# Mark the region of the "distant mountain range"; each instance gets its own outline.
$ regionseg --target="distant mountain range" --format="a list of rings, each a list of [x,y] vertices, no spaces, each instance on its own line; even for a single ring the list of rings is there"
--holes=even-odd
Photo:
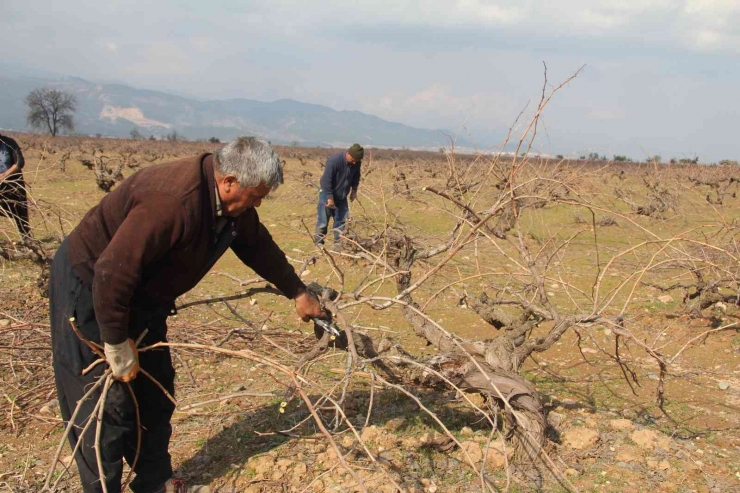
[[[0,76],[0,128],[27,132],[25,98],[32,89],[46,87],[68,91],[77,95],[78,107],[75,117],[75,131],[80,134],[128,137],[135,127],[142,135],[162,137],[174,131],[190,139],[217,137],[224,141],[239,135],[260,136],[276,144],[333,147],[342,147],[357,141],[367,146],[436,149],[450,144],[440,131],[416,128],[386,120],[357,111],[337,111],[325,106],[284,99],[270,102],[242,99],[200,101],[157,91],[138,89],[120,84],[98,84],[75,77],[32,76],[7,74]],[[473,147],[468,143],[458,139],[457,146]]]

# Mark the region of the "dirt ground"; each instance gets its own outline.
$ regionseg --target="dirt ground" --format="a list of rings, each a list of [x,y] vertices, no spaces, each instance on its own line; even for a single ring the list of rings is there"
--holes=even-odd
[[[272,367],[253,360],[182,347],[174,350],[177,407],[170,450],[178,473],[201,492],[360,492],[355,474],[363,479],[367,491],[454,492],[484,491],[480,466],[489,481],[485,491],[591,491],[740,492],[740,334],[735,326],[738,306],[719,302],[693,313],[683,302],[680,287],[665,292],[642,283],[629,298],[622,291],[615,295],[615,311],[627,304],[623,320],[635,339],[628,343],[607,326],[597,324],[568,330],[552,347],[527,359],[520,371],[539,391],[547,413],[547,441],[541,463],[533,468],[512,455],[511,447],[455,390],[413,388],[410,395],[378,384],[368,366],[345,380],[347,352],[330,349],[310,365],[311,383],[304,389],[352,470],[345,468],[302,400],[294,398],[283,408],[289,377]],[[0,218],[4,252],[18,253],[2,260],[0,326],[0,491],[40,491],[64,430],[55,400],[48,331],[48,301],[44,296],[41,263],[25,253],[9,220]],[[17,136],[25,150],[34,235],[49,255],[85,212],[104,196],[86,163],[102,157],[110,165],[126,160],[122,172],[126,177],[142,167],[218,148],[217,144]],[[423,245],[434,245],[446,237],[456,219],[449,206],[426,196],[423,187],[445,183],[450,163],[441,155],[386,151],[365,159],[360,201],[353,204],[350,231],[367,236],[380,224],[400,224]],[[217,302],[185,308],[169,320],[169,342],[218,346],[235,351],[248,349],[289,366],[316,344],[313,327],[297,319],[290,301],[270,294],[259,294],[229,303]],[[315,224],[316,187],[328,150],[280,148],[286,163],[286,181],[260,209],[261,218],[298,270],[311,256],[319,259],[304,269],[302,279],[337,286],[335,270],[306,234]],[[501,332],[481,319],[461,297],[501,289],[496,276],[470,278],[514,262],[482,240],[466,247],[415,295],[429,317],[463,339],[482,341],[499,337]],[[680,205],[660,219],[631,215],[636,225],[665,236],[738,220],[740,202],[730,190],[720,205],[703,199],[714,188],[684,180]],[[390,337],[414,356],[433,356],[437,349],[415,334],[399,309],[376,310],[358,303],[343,310],[353,327],[376,339]],[[571,242],[571,251],[545,281],[548,297],[563,311],[572,303],[573,292],[590,290],[595,255],[591,244]],[[586,163],[564,163],[563,168],[577,168],[582,192],[614,201],[615,187],[636,203],[646,192],[633,167],[627,173]],[[546,249],[548,237],[567,238],[592,224],[584,210],[545,208],[521,219],[523,232]],[[255,275],[229,252],[180,304],[243,292]],[[635,227],[616,214],[618,225],[600,228],[600,255],[617,257],[604,278],[605,293],[637,268],[617,254],[640,242]],[[367,282],[368,264],[347,251],[332,256],[349,292]],[[60,482],[59,491],[80,491],[70,449],[65,445],[60,460],[71,471]],[[395,296],[393,279],[368,287],[377,296]],[[440,421],[462,446],[439,450],[435,445],[446,435]],[[321,398],[330,392],[346,393],[341,411]],[[664,270],[650,280],[667,285],[679,278],[675,270]],[[527,337],[544,337],[552,327],[544,322]],[[670,362],[663,373],[650,351],[656,351]],[[626,200],[613,208],[628,216]],[[384,273],[372,271],[375,280]]]

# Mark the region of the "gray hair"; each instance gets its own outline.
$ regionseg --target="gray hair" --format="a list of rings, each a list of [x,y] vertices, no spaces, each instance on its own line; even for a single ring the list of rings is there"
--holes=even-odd
[[[216,168],[220,175],[233,174],[241,187],[255,187],[263,183],[274,191],[283,181],[283,166],[277,154],[267,141],[254,137],[238,137],[216,152],[217,159]]]

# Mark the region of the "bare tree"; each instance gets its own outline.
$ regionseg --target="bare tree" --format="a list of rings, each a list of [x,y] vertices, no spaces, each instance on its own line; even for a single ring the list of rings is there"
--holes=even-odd
[[[27,116],[27,120],[30,126],[41,129],[47,129],[52,136],[56,136],[58,132],[65,129],[70,131],[74,130],[73,114],[77,106],[77,102],[74,95],[60,90],[54,89],[45,88],[32,90],[24,100],[29,109]]]

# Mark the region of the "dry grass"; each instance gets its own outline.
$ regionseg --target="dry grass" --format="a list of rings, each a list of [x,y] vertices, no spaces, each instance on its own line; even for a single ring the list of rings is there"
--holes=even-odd
[[[520,249],[524,244],[541,268],[544,296],[558,314],[591,313],[596,304],[600,320],[572,326],[546,350],[523,360],[519,369],[540,392],[547,408],[564,417],[549,433],[545,449],[560,471],[575,470],[567,479],[579,490],[620,491],[674,485],[673,492],[732,486],[738,461],[739,337],[735,329],[707,332],[737,321],[736,306],[714,302],[697,312],[681,301],[697,291],[696,274],[721,282],[716,291],[728,301],[737,290],[736,221],[740,204],[734,195],[734,167],[624,165],[528,160],[519,179],[531,186],[522,190],[533,197],[547,197],[546,205],[525,207],[505,241],[483,229],[463,244],[475,221],[470,215],[452,241],[461,248],[412,295],[430,319],[466,341],[494,340],[504,335],[469,308],[483,291],[491,298],[538,292]],[[176,350],[178,400],[183,411],[176,414],[172,450],[177,464],[195,481],[219,487],[303,490],[349,487],[353,480],[337,464],[305,405],[293,399],[284,414],[277,412],[289,380],[259,363],[183,348]],[[439,424],[402,391],[371,385],[369,365],[346,380],[347,352],[330,349],[311,368],[307,394],[371,492],[389,485],[388,475],[406,490],[479,491],[482,481],[459,451],[442,452],[420,446],[430,433],[443,434]],[[352,222],[347,236],[380,259],[391,261],[393,244],[389,230],[406,234],[421,253],[448,242],[450,230],[466,215],[452,202],[423,188],[445,190],[480,213],[495,205],[501,193],[495,173],[483,180],[488,170],[507,169],[512,162],[477,158],[386,151],[365,160],[360,200],[352,205]],[[55,415],[41,410],[54,396],[49,363],[46,304],[35,285],[41,268],[30,259],[3,262],[2,285],[8,327],[0,328],[0,393],[4,397],[0,465],[0,483],[14,491],[35,489],[46,471],[61,429]],[[35,205],[32,212],[33,231],[47,253],[104,194],[82,160],[127,160],[121,171],[126,177],[141,167],[214,149],[214,144],[29,137],[17,136],[27,156],[26,176]],[[327,150],[286,148],[278,150],[286,162],[286,183],[259,209],[263,221],[298,267],[314,255],[319,261],[308,267],[303,279],[338,287],[337,268],[342,272],[346,294],[360,289],[377,299],[396,297],[399,288],[387,268],[351,254],[336,257],[334,268],[312,245],[302,224],[313,227],[317,184]],[[184,310],[170,322],[171,341],[214,346],[232,329],[239,329],[223,346],[231,350],[246,349],[290,364],[284,350],[299,356],[315,345],[312,330],[298,321],[286,301],[266,294],[235,302],[231,308],[264,330],[251,330],[223,304],[204,305]],[[377,340],[390,336],[416,358],[427,359],[439,352],[415,334],[400,306],[379,311],[348,296],[342,311],[349,324]],[[478,443],[484,449],[492,429],[470,403],[447,391],[417,389],[417,396],[460,442]],[[254,276],[228,252],[182,303],[246,290],[220,271],[244,280]],[[629,470],[617,465],[619,452],[631,445],[630,433],[613,431],[606,422],[621,417],[671,438],[665,449],[644,450]],[[639,215],[632,204],[648,203],[655,180],[678,199],[675,210],[666,208],[659,217]],[[491,485],[529,491],[538,480],[515,468],[491,470]],[[574,450],[561,439],[564,432],[581,426],[599,430],[601,442],[586,451]],[[412,264],[412,283],[433,270],[446,252]],[[331,388],[341,396],[344,385],[343,422],[331,405],[317,403]],[[544,320],[525,335],[528,342],[547,337],[558,322]],[[544,489],[555,491],[568,485],[543,471]],[[10,220],[0,224],[6,243],[17,239]],[[653,469],[651,460],[668,460],[669,469]],[[257,392],[274,394],[274,398],[237,395]],[[349,424],[359,429],[363,440],[353,439]],[[675,284],[687,285],[664,292],[655,287]],[[504,306],[509,318],[522,313],[514,307]],[[361,449],[366,442],[376,463]],[[621,317],[621,327],[604,322]],[[269,462],[271,473],[264,477],[262,467]],[[657,300],[668,293],[673,301]]]

